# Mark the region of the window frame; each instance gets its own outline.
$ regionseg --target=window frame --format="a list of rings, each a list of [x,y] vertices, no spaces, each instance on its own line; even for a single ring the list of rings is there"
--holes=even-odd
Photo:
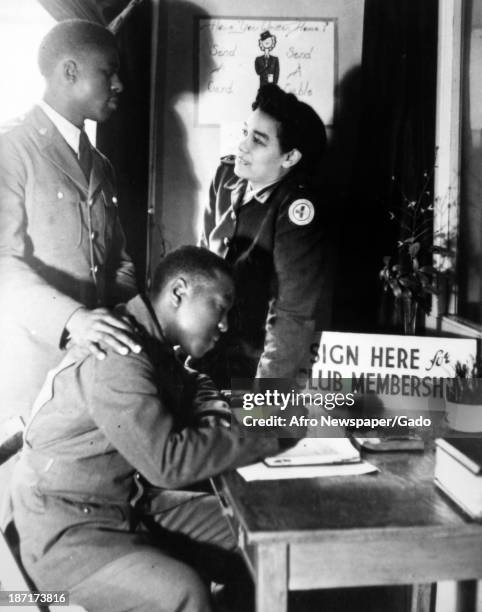
[[[462,81],[464,36],[464,0],[439,0],[438,52],[436,121],[436,133],[437,161],[434,176],[434,245],[438,243],[437,235],[453,236],[457,245],[459,229],[460,205],[461,139]],[[459,305],[457,279],[455,276],[446,312],[442,312],[441,298],[434,297],[432,311],[426,321],[427,328],[443,334],[478,338],[482,340],[482,325],[476,323],[459,316]],[[451,267],[456,271],[458,254],[456,245],[455,261],[449,262],[439,255],[434,255],[434,264],[440,268]]]

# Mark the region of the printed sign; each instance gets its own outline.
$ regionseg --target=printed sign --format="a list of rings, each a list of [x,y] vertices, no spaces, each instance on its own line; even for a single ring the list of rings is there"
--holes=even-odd
[[[346,387],[346,380],[350,381],[351,390],[361,394],[369,394],[399,396],[406,398],[443,398],[443,379],[454,377],[454,366],[457,361],[467,363],[476,356],[476,340],[455,338],[387,335],[332,332],[322,332],[320,343],[311,346],[312,369],[303,373],[313,386]]]
[[[200,18],[198,26],[199,58],[198,75],[198,123],[212,125],[244,121],[260,85],[267,83],[275,83],[285,90],[293,93],[300,99],[311,105],[328,125],[332,122],[334,102],[336,60],[335,55],[336,21],[332,19],[302,20],[266,20],[243,18]]]

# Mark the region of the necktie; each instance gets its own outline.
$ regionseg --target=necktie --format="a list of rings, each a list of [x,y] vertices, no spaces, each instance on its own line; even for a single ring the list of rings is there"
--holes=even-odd
[[[86,177],[87,181],[89,181],[92,167],[92,151],[90,143],[86,132],[82,129],[80,133],[79,144],[79,163]]]

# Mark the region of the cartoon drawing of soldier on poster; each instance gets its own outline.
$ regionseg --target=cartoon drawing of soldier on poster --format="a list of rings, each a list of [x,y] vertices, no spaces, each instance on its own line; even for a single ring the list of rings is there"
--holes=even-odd
[[[255,57],[255,70],[260,79],[260,86],[270,83],[277,84],[279,79],[279,62],[278,57],[271,55],[271,51],[275,48],[277,42],[276,37],[267,30],[261,33],[258,42],[260,48],[263,53],[263,55]]]

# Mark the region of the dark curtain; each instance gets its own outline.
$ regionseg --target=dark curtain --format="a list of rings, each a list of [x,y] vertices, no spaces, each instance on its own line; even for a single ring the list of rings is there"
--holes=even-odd
[[[139,288],[143,291],[145,282],[146,258],[147,213],[149,166],[149,140],[150,136],[149,123],[151,46],[152,2],[144,2],[134,10],[123,24],[117,36],[120,50],[120,77],[124,87],[119,108],[109,121],[98,126],[97,145],[107,156],[113,164],[116,171],[119,194],[121,220],[127,237],[128,250],[135,262]]]
[[[424,173],[433,171],[434,162],[438,0],[365,0],[364,30],[361,75],[360,127],[349,201],[344,213],[340,268],[337,277],[338,294],[335,298],[337,318],[334,328],[364,331],[392,330],[386,316],[393,308],[393,304],[385,304],[378,276],[384,254],[396,256],[400,233],[398,224],[390,222],[389,211],[400,209],[403,203],[403,193],[407,199],[415,198],[423,187]]]
[[[117,176],[120,213],[128,244],[128,250],[136,266],[139,288],[143,289],[145,280],[148,170],[151,43],[152,3],[144,2],[134,8],[117,33],[121,62],[120,77],[124,87],[119,110],[105,123],[97,125],[97,146],[113,163]],[[74,18],[81,18],[107,25],[129,4],[129,0],[38,0],[57,21]]]

